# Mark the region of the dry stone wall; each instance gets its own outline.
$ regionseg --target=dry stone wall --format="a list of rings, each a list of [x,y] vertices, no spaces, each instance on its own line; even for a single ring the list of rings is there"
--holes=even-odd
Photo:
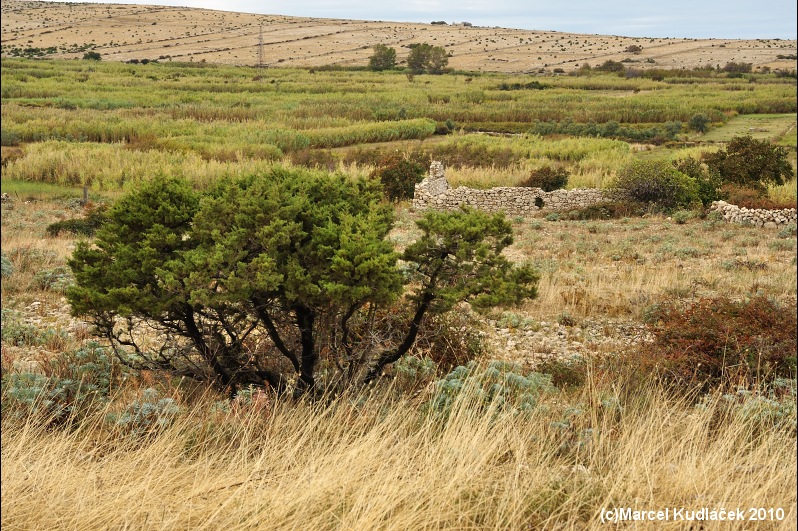
[[[594,189],[557,190],[550,192],[546,192],[539,188],[513,187],[499,187],[485,190],[473,189],[465,187],[451,188],[445,177],[443,163],[435,161],[431,164],[428,176],[415,187],[413,205],[416,210],[432,209],[437,210],[457,210],[463,205],[491,213],[503,211],[508,215],[517,216],[531,215],[537,212],[558,211],[566,211],[583,208],[602,202],[624,200],[617,192]],[[759,227],[774,228],[796,223],[796,209],[769,210],[744,208],[721,201],[712,202],[711,210],[719,213],[727,222],[753,225]]]
[[[758,227],[775,228],[789,224],[796,224],[796,208],[776,210],[756,209],[750,209],[727,203],[723,201],[714,201],[711,206],[711,210],[719,213],[727,222],[743,224],[750,224]]]
[[[502,211],[509,215],[518,216],[530,215],[536,212],[557,211],[565,211],[582,208],[599,203],[618,199],[617,194],[597,189],[556,190],[548,193],[539,188],[515,187],[499,187],[483,190],[464,187],[451,188],[445,177],[442,163],[435,161],[430,166],[429,175],[415,187],[413,205],[415,209],[456,210],[463,205],[491,213]]]

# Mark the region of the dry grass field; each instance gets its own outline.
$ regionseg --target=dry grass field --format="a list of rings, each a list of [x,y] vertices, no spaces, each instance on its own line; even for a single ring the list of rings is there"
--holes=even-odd
[[[323,19],[250,14],[177,7],[131,5],[54,3],[34,1],[2,0],[2,44],[4,57],[13,49],[39,48],[45,51],[44,57],[79,58],[88,50],[99,52],[105,60],[126,61],[133,59],[166,60],[251,65],[258,65],[258,45],[262,30],[264,66],[318,67],[324,65],[365,66],[375,44],[383,44],[397,48],[397,61],[403,61],[408,53],[407,44],[423,42],[445,47],[450,55],[449,66],[457,70],[516,73],[552,72],[557,68],[569,73],[585,63],[596,66],[608,60],[625,61],[635,68],[689,68],[724,65],[729,62],[752,63],[755,69],[790,70],[795,68],[796,40],[749,40],[635,38],[620,36],[572,34],[542,29],[536,31],[463,25],[462,21],[445,25],[375,21]],[[643,47],[639,54],[625,51],[631,46]]]

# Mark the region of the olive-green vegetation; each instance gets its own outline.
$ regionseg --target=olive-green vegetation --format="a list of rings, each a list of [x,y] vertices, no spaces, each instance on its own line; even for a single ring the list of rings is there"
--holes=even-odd
[[[486,73],[456,73],[408,76],[398,71],[268,69],[181,63],[124,64],[100,61],[2,59],[2,146],[24,146],[22,153],[4,163],[4,178],[88,185],[109,191],[160,173],[179,174],[207,186],[221,175],[239,175],[260,169],[277,159],[307,165],[372,165],[395,143],[410,142],[426,161],[437,156],[452,168],[504,168],[508,182],[463,175],[464,184],[483,186],[516,182],[540,165],[565,162],[573,186],[607,186],[617,169],[635,156],[628,143],[660,144],[687,139],[698,118],[708,135],[734,117],[757,115],[796,116],[795,78],[767,74],[746,74],[741,78],[713,71],[690,77],[679,71],[663,71],[661,76],[624,77],[595,70],[584,75],[543,77]],[[513,133],[515,137],[491,138],[474,132]]]

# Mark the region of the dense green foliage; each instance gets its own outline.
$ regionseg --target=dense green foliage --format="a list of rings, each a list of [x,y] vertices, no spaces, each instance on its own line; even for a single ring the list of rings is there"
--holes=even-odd
[[[686,158],[680,160],[674,161],[674,167],[680,172],[695,180],[698,187],[698,197],[704,206],[708,206],[714,201],[722,199],[721,187],[723,183],[719,174],[714,170],[708,167],[699,160],[692,158]]]
[[[393,211],[382,199],[382,189],[375,180],[348,180],[345,176],[274,168],[270,172],[221,181],[205,193],[194,192],[185,180],[159,177],[122,198],[109,210],[107,222],[97,231],[95,245],[80,242],[70,262],[77,284],[67,292],[74,314],[88,316],[134,366],[167,369],[202,380],[211,379],[222,388],[235,389],[243,385],[268,383],[280,391],[295,382],[298,393],[315,388],[318,365],[337,372],[332,385],[345,386],[360,378],[371,382],[384,368],[404,356],[414,344],[425,316],[447,313],[458,301],[470,301],[475,308],[517,303],[535,296],[537,276],[529,267],[514,267],[500,253],[512,241],[510,225],[501,217],[474,212],[430,213],[418,222],[423,235],[402,253],[403,268],[397,264],[398,255],[386,237],[392,225]],[[409,319],[401,334],[373,328],[377,310],[405,304]],[[163,343],[156,352],[144,347],[137,336],[142,322],[159,332]]]
[[[410,45],[411,49],[407,59],[407,65],[410,70],[417,74],[423,73],[438,74],[442,72],[448,64],[448,56],[445,48],[438,46],[433,46],[426,43]]]
[[[551,166],[544,166],[532,171],[529,177],[518,184],[517,186],[541,188],[546,192],[550,192],[557,189],[565,188],[568,182],[568,172],[563,168],[555,168]]]
[[[388,199],[392,201],[399,201],[414,197],[415,184],[419,182],[424,178],[425,168],[420,163],[410,160],[398,155],[393,155],[385,158],[380,161],[372,176],[378,178],[382,184]]]
[[[374,52],[369,61],[369,69],[376,71],[388,70],[394,68],[396,65],[396,51],[395,49],[382,44],[378,44],[373,47]]]
[[[725,149],[706,155],[705,160],[710,169],[717,172],[724,182],[754,189],[764,193],[768,184],[781,185],[788,179],[794,176],[794,171],[787,157],[787,149],[774,145],[766,140],[758,140],[748,136],[741,136],[733,139],[729,142]]]
[[[673,164],[662,160],[639,160],[631,163],[620,170],[614,184],[614,188],[628,195],[632,200],[648,204],[656,208],[667,210],[678,208],[686,208],[699,199],[699,186],[695,179],[676,169]]]

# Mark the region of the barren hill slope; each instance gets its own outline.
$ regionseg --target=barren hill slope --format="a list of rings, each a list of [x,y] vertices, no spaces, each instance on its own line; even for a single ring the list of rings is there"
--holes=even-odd
[[[795,69],[796,41],[774,39],[746,40],[637,38],[472,26],[468,24],[430,24],[307,18],[251,14],[177,7],[106,4],[82,4],[11,0],[2,0],[2,56],[16,55],[75,58],[90,50],[100,53],[104,60],[128,61],[132,59],[167,60],[256,65],[261,57],[265,66],[365,65],[376,43],[396,47],[399,62],[406,58],[408,44],[424,42],[445,47],[450,54],[449,66],[459,70],[514,72],[571,71],[586,63],[595,66],[607,60],[622,61],[636,68],[686,68],[723,65],[729,62],[753,63],[754,68]],[[631,46],[643,48],[638,53],[629,50]]]

